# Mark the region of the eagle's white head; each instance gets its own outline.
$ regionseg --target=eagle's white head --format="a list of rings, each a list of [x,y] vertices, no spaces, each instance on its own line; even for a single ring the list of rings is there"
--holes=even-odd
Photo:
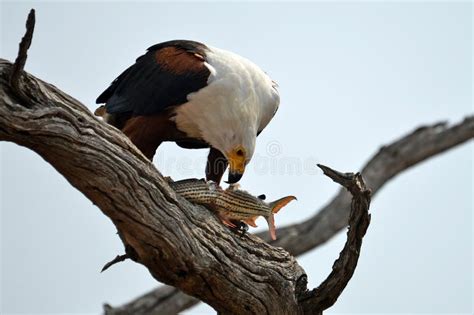
[[[256,137],[271,120],[279,105],[279,95],[276,89],[276,85],[265,72],[248,60],[231,52],[211,47],[206,56],[206,65],[211,73],[206,87],[188,95],[188,103],[182,105],[177,108],[175,121],[179,129],[185,132],[190,136],[202,139],[225,156],[229,164],[229,172],[228,183],[235,183],[239,181],[255,151]]]
[[[216,129],[212,128],[208,133],[203,134],[203,138],[213,147],[221,152],[226,158],[229,164],[229,168],[228,183],[235,183],[239,181],[243,175],[247,165],[251,160],[255,150],[256,140],[258,130],[255,115],[248,113],[247,115],[241,114],[242,119],[240,122],[234,121],[228,121]],[[211,132],[215,130],[221,130],[218,132]]]

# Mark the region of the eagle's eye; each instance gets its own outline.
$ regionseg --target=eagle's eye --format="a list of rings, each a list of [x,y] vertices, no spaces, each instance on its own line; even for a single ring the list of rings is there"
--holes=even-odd
[[[238,149],[236,152],[237,155],[242,157],[243,155],[244,157],[244,151],[242,149]]]

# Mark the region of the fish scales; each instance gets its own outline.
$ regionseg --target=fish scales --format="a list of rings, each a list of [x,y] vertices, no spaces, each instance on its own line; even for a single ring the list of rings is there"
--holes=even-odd
[[[252,195],[245,191],[239,190],[232,186],[225,190],[219,187],[216,183],[202,179],[187,179],[175,182],[169,181],[170,186],[180,195],[191,202],[204,205],[215,211],[223,223],[228,226],[235,227],[235,223],[230,220],[242,221],[254,227],[257,226],[255,221],[259,216],[263,216],[268,222],[272,239],[276,239],[274,220],[274,213],[276,213],[289,202],[296,199],[294,196],[287,196],[269,203],[267,203],[261,199]]]
[[[227,190],[220,194],[215,202],[218,206],[228,210],[228,211],[235,212],[244,216],[244,218],[248,218],[256,216],[265,216],[271,214],[271,209],[266,205],[261,200],[242,191],[231,191]]]
[[[206,181],[202,180],[190,179],[183,180],[174,182],[170,182],[170,186],[179,194],[186,199],[192,202],[200,204],[210,204],[218,197],[218,193],[215,189],[211,189]]]
[[[268,215],[272,210],[259,199],[246,192],[237,190],[224,190],[218,187],[213,183],[203,180],[187,179],[171,183],[171,187],[179,194],[186,199],[193,202],[219,208],[226,211],[232,212],[233,217],[241,219],[249,218],[255,216]]]

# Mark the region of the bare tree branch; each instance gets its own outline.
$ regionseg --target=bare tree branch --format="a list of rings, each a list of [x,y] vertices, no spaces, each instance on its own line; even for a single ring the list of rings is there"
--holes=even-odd
[[[27,104],[28,98],[24,94],[20,86],[20,80],[27,58],[27,52],[30,46],[32,41],[35,23],[35,10],[31,9],[26,22],[26,32],[19,45],[19,50],[18,55],[11,69],[10,77],[9,81],[13,91],[17,96],[22,99],[23,103]]]
[[[122,262],[129,258],[130,258],[128,254],[124,254],[122,255],[118,255],[113,259],[107,263],[105,264],[101,270],[102,273],[112,266],[117,263]]]
[[[460,123],[450,126],[444,122],[418,128],[414,131],[391,144],[383,147],[376,153],[364,167],[361,172],[367,185],[375,195],[385,183],[408,168],[433,156],[443,152],[474,137],[474,116],[468,116]],[[257,234],[262,238],[268,241],[273,245],[283,247],[296,256],[304,253],[325,242],[342,229],[346,227],[350,209],[350,194],[341,189],[334,198],[314,216],[303,222],[278,229],[277,233],[282,236],[275,241],[271,241],[264,233]]]
[[[318,165],[324,172],[328,176],[338,183],[345,187],[352,195],[351,208],[349,222],[349,228],[347,234],[347,240],[343,249],[333,266],[332,271],[325,281],[317,288],[308,293],[305,297],[300,299],[304,313],[321,313],[325,310],[333,305],[344,289],[351,278],[357,265],[363,238],[366,232],[370,222],[370,216],[368,212],[371,198],[371,192],[367,189],[360,173],[355,174],[351,173],[342,174],[327,167],[322,165]]]
[[[177,314],[182,311],[189,308],[199,302],[199,300],[184,293],[178,289],[170,286],[162,286],[157,290],[153,290],[130,303],[122,307],[114,307],[114,308],[107,304],[104,305],[104,313],[110,315],[129,315],[127,314],[140,315]]]
[[[362,172],[367,186],[371,188],[373,196],[390,180],[407,169],[432,157],[468,141],[474,137],[474,116],[469,116],[459,123],[450,126],[446,123],[437,123],[419,128],[388,145],[382,147],[368,162],[363,168]],[[271,241],[266,232],[256,234],[273,245],[283,247],[295,256],[305,253],[324,243],[347,226],[350,208],[350,195],[342,189],[328,204],[318,211],[314,216],[303,222],[283,227],[276,230],[279,237],[276,241]],[[168,302],[174,300],[179,307],[173,310],[174,314],[185,310],[184,305],[191,307],[198,303],[198,300],[180,292],[176,291],[174,296],[167,295]],[[120,307],[122,311],[126,310],[133,314],[141,296],[133,301]],[[165,295],[170,291],[165,285],[146,294],[158,297]],[[159,303],[150,312],[154,314],[159,314],[161,309]]]

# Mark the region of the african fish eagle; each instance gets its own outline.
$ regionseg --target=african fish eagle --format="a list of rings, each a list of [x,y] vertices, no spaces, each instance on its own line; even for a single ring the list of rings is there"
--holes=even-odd
[[[235,183],[240,180],[255,151],[256,138],[271,120],[279,106],[279,95],[276,84],[268,75],[252,62],[234,53],[188,40],[174,40],[152,46],[115,80],[111,84],[97,99],[96,104],[106,103],[96,110],[96,114],[103,117],[105,121],[123,131],[140,150],[151,160],[162,141],[174,141],[182,148],[210,148],[206,169],[206,179],[219,183],[225,171],[229,165],[228,183]]]

